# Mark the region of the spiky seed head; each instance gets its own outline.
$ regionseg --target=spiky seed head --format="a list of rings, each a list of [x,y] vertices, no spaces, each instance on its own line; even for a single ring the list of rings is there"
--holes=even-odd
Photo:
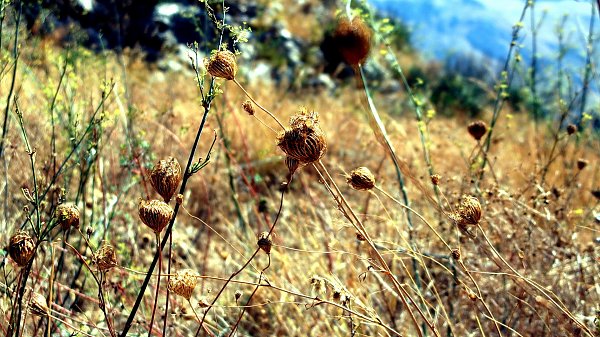
[[[438,186],[440,182],[441,178],[442,177],[438,174],[434,174],[430,176],[432,184],[436,186]]]
[[[271,238],[269,232],[262,232],[259,236],[257,243],[260,249],[262,249],[265,253],[270,254],[272,246],[273,243]]]
[[[116,252],[113,246],[107,241],[103,241],[98,249],[94,255],[94,261],[99,271],[107,271],[116,266],[117,266],[117,257]]]
[[[182,179],[182,169],[176,158],[168,157],[167,159],[158,161],[150,172],[150,180],[151,184],[158,194],[163,197],[164,201],[168,203],[175,193]]]
[[[477,198],[469,195],[463,195],[462,200],[456,212],[450,216],[456,222],[458,226],[463,227],[473,225],[477,225],[481,219],[482,213],[481,204]]]
[[[579,170],[583,170],[588,164],[588,161],[586,159],[580,158],[577,161],[577,167]]]
[[[570,135],[571,135],[577,132],[578,129],[576,125],[574,124],[569,124],[566,129],[569,136]]]
[[[363,63],[367,58],[371,48],[371,43],[372,31],[363,20],[363,19],[357,16],[351,21],[344,17],[339,20],[336,28],[333,34],[333,39],[335,44],[343,58],[350,66],[357,66]]]
[[[209,59],[205,59],[205,65],[208,73],[214,77],[223,78],[227,80],[232,80],[235,78],[237,71],[237,67],[236,58],[235,54],[227,50],[219,51],[213,52]]]
[[[173,211],[171,207],[163,201],[155,200],[148,201],[141,199],[138,208],[139,216],[143,223],[149,227],[156,233],[160,233],[167,225],[171,219],[173,214]]]
[[[350,173],[346,178],[347,183],[355,190],[371,190],[375,185],[375,177],[369,169],[365,167],[358,167],[350,172]]]
[[[474,139],[478,141],[484,136],[487,131],[487,127],[486,123],[480,120],[479,120],[469,124],[467,128],[469,133]]]
[[[32,293],[31,298],[29,305],[29,311],[33,314],[42,317],[46,317],[50,314],[50,310],[47,304],[47,302],[46,298],[42,295],[36,292]]]
[[[199,274],[195,270],[189,269],[183,269],[178,271],[177,271],[175,276],[170,278],[168,285],[168,289],[178,295],[183,297],[189,301],[198,282]]]
[[[10,239],[8,249],[9,255],[12,259],[18,266],[22,267],[26,266],[33,256],[35,251],[35,242],[33,238],[26,232],[22,230],[18,230]]]
[[[303,107],[299,113],[293,116],[290,120],[290,129],[286,130],[278,136],[278,146],[286,155],[298,161],[300,165],[315,162],[322,158],[326,151],[327,145],[324,134],[319,125],[317,112],[308,113]]]
[[[247,100],[243,102],[242,105],[243,110],[250,115],[254,115],[255,113],[254,107],[251,101],[249,100]]]
[[[65,231],[72,227],[78,229],[80,226],[80,215],[79,210],[77,206],[73,204],[59,204],[55,210],[54,214],[54,218],[57,224],[61,226]]]

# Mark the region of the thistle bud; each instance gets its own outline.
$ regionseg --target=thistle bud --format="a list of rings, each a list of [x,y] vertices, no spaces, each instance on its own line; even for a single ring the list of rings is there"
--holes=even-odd
[[[57,207],[54,213],[54,218],[57,224],[61,226],[65,231],[72,227],[78,229],[80,224],[80,214],[77,206],[73,204],[61,204],[57,206]]]
[[[355,190],[371,190],[375,185],[375,177],[368,168],[364,167],[358,167],[350,172],[350,173],[346,178],[347,183]]]
[[[182,179],[182,170],[180,165],[176,159],[172,157],[170,157],[165,160],[160,160],[154,167],[150,173],[150,182],[154,189],[163,197],[164,201],[168,203],[175,193]]]
[[[94,261],[99,271],[107,271],[116,266],[117,266],[117,258],[115,250],[113,246],[107,241],[103,241],[100,247],[94,255]]]
[[[272,246],[272,241],[268,232],[262,232],[259,236],[257,243],[260,249],[262,249],[265,253],[270,254]]]
[[[178,295],[183,297],[189,301],[195,288],[197,284],[199,275],[196,271],[189,269],[184,269],[178,271],[175,276],[170,278],[168,285],[168,289]]]
[[[243,102],[242,105],[243,110],[250,115],[254,115],[255,113],[254,107],[251,101],[249,100],[247,100]]]
[[[236,58],[235,54],[227,50],[223,51],[213,52],[209,59],[205,59],[205,65],[207,70],[210,75],[214,77],[223,78],[227,80],[232,80],[235,78],[237,71],[237,67]]]
[[[9,255],[12,259],[18,266],[22,267],[26,266],[32,257],[35,251],[35,243],[33,238],[28,234],[25,231],[19,230],[10,238],[8,249]]]
[[[372,34],[371,30],[360,17],[355,17],[351,22],[346,18],[340,19],[336,28],[333,34],[333,39],[335,44],[343,58],[349,65],[356,66],[363,63],[367,58],[371,48],[371,38]]]
[[[164,202],[157,200],[146,201],[141,198],[138,208],[139,216],[143,223],[152,229],[156,233],[160,233],[167,225],[170,221],[173,215],[173,211],[169,205]]]
[[[480,120],[479,120],[469,124],[467,128],[469,133],[474,139],[478,141],[484,136],[487,131],[487,127],[486,123]]]

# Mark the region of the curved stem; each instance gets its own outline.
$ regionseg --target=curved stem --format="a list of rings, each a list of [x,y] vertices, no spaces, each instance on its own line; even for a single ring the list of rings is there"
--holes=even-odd
[[[251,95],[247,92],[239,82],[234,78],[233,81],[244,93],[250,100],[262,110],[265,112],[277,122],[280,127],[284,130],[286,129],[284,125],[268,110],[261,105],[253,99]]]

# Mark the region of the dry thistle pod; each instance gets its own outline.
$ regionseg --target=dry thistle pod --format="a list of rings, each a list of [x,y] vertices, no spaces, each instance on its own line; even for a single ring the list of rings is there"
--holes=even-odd
[[[38,293],[32,293],[30,302],[29,307],[29,311],[33,314],[42,317],[46,317],[50,314],[50,310],[47,304],[47,302],[46,298],[42,295]]]
[[[163,197],[164,201],[168,203],[175,193],[182,179],[182,170],[180,165],[176,159],[172,157],[169,157],[165,160],[160,160],[153,168],[149,176],[151,184],[156,191],[158,193]]]
[[[319,125],[317,112],[308,113],[303,107],[299,113],[293,116],[290,120],[290,129],[286,130],[278,136],[278,145],[286,155],[296,160],[301,164],[307,164],[317,161],[322,158],[327,148],[327,144],[325,139],[324,134]]]
[[[167,225],[171,219],[173,214],[173,210],[169,205],[164,202],[157,200],[146,201],[146,200],[141,199],[138,208],[139,216],[143,223],[149,227],[156,233],[160,233]]]
[[[168,289],[178,295],[183,297],[189,301],[195,288],[197,284],[199,275],[196,271],[189,269],[184,269],[177,271],[175,276],[170,278],[168,285]]]
[[[335,46],[339,51],[345,61],[352,66],[357,66],[363,63],[367,58],[371,48],[371,40],[372,34],[371,30],[363,20],[363,19],[357,16],[352,19],[352,21],[344,17],[339,20],[336,28],[333,34],[333,39]]]
[[[8,249],[9,255],[12,259],[18,266],[22,267],[26,266],[33,256],[35,249],[35,242],[33,238],[26,232],[22,230],[18,230],[10,239]]]
[[[54,214],[54,218],[57,224],[61,226],[65,231],[72,227],[78,229],[80,226],[80,215],[79,210],[77,206],[73,204],[59,204],[55,210]]]
[[[346,178],[347,183],[355,190],[371,190],[375,185],[375,177],[369,169],[365,167],[358,167],[350,172],[350,173]]]
[[[566,129],[569,136],[570,135],[571,135],[577,132],[578,129],[576,125],[574,124],[569,124]]]
[[[254,106],[250,100],[247,100],[242,103],[242,107],[245,112],[252,116],[253,115],[255,114]]]
[[[270,236],[269,232],[262,232],[259,236],[257,243],[260,249],[262,249],[265,253],[270,254],[272,246],[272,240]]]
[[[577,167],[579,170],[583,170],[588,164],[588,161],[586,159],[580,158],[577,161]]]
[[[486,123],[480,120],[479,120],[469,124],[467,128],[469,133],[474,139],[478,141],[484,136],[487,131],[487,127]]]
[[[205,65],[207,70],[210,75],[214,77],[223,78],[227,80],[232,80],[235,78],[237,71],[237,67],[236,58],[235,54],[227,50],[222,51],[217,51],[212,53],[209,59],[205,59]]]
[[[463,227],[471,225],[478,225],[482,215],[481,205],[478,199],[472,196],[467,195],[463,195],[462,200],[456,212],[450,215],[451,219],[455,221],[459,227]]]
[[[289,156],[286,156],[285,159],[285,163],[288,169],[289,174],[290,176],[294,174],[296,170],[300,167],[300,162],[296,159],[293,158]]]
[[[117,266],[117,258],[115,250],[113,246],[107,241],[103,241],[100,247],[94,255],[94,261],[99,271],[107,271],[116,266]]]
[[[442,177],[438,174],[434,174],[430,176],[431,181],[433,185],[438,186],[440,182],[441,178]]]

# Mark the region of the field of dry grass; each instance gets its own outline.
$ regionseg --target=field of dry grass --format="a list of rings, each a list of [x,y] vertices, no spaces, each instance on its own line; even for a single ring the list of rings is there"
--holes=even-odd
[[[220,92],[212,101],[193,162],[203,162],[215,139],[207,165],[190,177],[182,196],[169,202],[178,212],[161,261],[161,282],[157,288],[157,267],[134,318],[127,322],[157,249],[156,236],[139,218],[139,200],[161,199],[149,181],[152,169],[159,160],[174,156],[184,170],[207,105],[200,97],[193,67],[167,73],[130,55],[94,54],[79,47],[67,51],[32,39],[22,50],[16,66],[10,50],[3,45],[2,108],[6,104],[15,65],[16,85],[8,102],[8,125],[2,156],[2,229],[0,239],[7,246],[0,269],[0,331],[9,336],[120,336],[129,324],[129,336],[600,336],[600,245],[598,239],[600,145],[597,132],[588,127],[571,134],[555,120],[534,122],[528,115],[502,108],[487,152],[483,151],[485,137],[477,142],[466,129],[474,120],[459,114],[453,117],[434,116],[425,123],[417,122],[405,91],[388,94],[372,92],[403,178],[402,186],[388,146],[373,121],[359,80],[331,91],[311,89],[284,91],[269,81],[244,76],[249,65],[241,64],[236,81],[284,124],[303,107],[319,113],[319,123],[328,145],[324,157],[297,170],[289,184],[285,156],[278,144],[278,125],[257,106],[253,117],[241,107],[247,97],[234,82],[216,78]],[[188,301],[167,285],[182,268],[195,270],[197,283]],[[345,182],[351,171],[363,165],[375,175],[375,189],[355,190]],[[79,228],[60,226],[66,216],[55,211],[58,204],[73,204],[78,208]],[[464,221],[470,195],[476,199],[481,215],[472,224]],[[19,248],[9,242],[20,228],[31,238]],[[116,266],[105,253],[97,252],[103,243],[115,248]],[[488,123],[494,116],[491,105],[477,118]],[[33,256],[19,263],[14,255],[33,249]],[[202,89],[207,93],[212,76],[205,75]],[[261,242],[261,250],[257,238],[266,231],[269,239]],[[440,179],[433,186],[429,169]],[[481,172],[484,153],[490,162]],[[426,148],[431,168],[424,158]]]

